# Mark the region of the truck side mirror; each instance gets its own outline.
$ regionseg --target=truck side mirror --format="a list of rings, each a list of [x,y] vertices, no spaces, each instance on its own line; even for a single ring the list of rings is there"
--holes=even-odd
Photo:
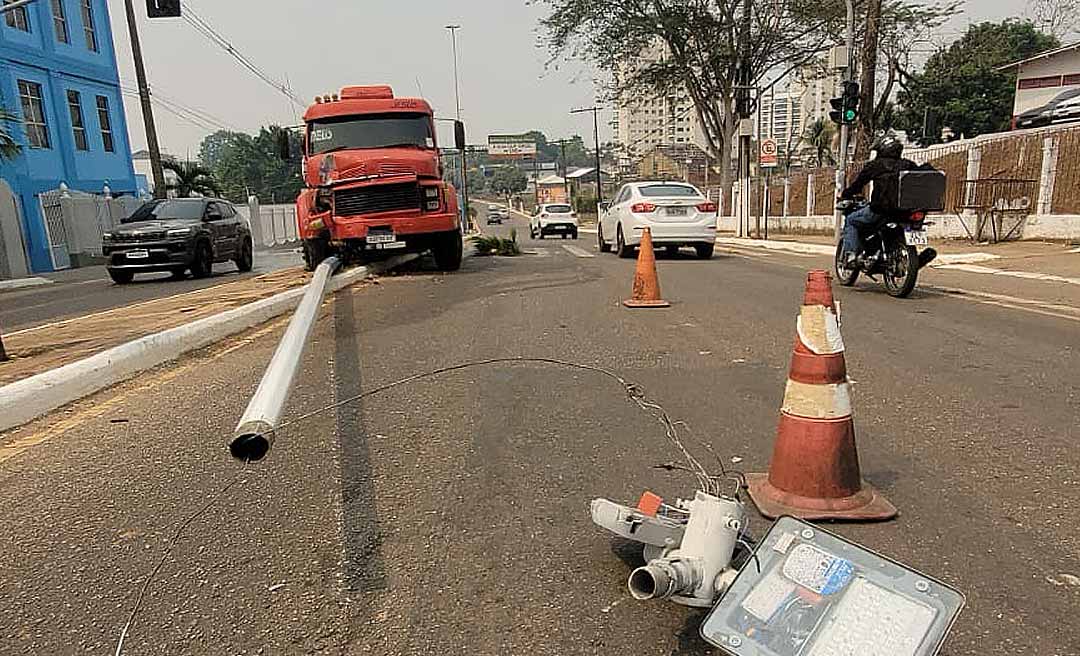
[[[291,142],[289,131],[285,129],[282,129],[277,132],[277,145],[280,159],[286,162],[290,160],[292,155]]]
[[[455,120],[454,125],[455,146],[457,150],[464,150],[466,147],[466,136],[464,123],[459,120]]]

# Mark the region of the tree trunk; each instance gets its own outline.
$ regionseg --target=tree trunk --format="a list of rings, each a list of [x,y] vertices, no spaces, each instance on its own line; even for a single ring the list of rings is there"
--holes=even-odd
[[[881,9],[882,0],[867,0],[867,6],[865,38],[861,52],[860,63],[861,72],[859,113],[860,117],[857,127],[855,161],[864,161],[869,158],[871,148],[873,143],[876,124],[875,108],[875,88]]]

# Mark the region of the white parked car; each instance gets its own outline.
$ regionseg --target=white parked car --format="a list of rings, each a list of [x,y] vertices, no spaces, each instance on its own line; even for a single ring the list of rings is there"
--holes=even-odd
[[[538,207],[530,219],[530,236],[535,239],[540,239],[549,234],[560,234],[565,238],[569,236],[574,239],[578,239],[578,221],[576,213],[569,204],[554,203],[556,204],[543,204]]]
[[[601,252],[615,251],[620,257],[631,258],[640,242],[643,228],[649,227],[654,245],[663,246],[673,253],[683,246],[693,246],[700,259],[711,258],[715,246],[717,215],[717,205],[709,200],[694,186],[684,182],[631,182],[623,186],[603,213],[598,226],[598,245]]]

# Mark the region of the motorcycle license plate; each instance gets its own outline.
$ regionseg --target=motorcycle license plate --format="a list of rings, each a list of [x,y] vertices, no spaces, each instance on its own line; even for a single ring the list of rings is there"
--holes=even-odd
[[[928,233],[926,229],[905,228],[905,236],[906,244],[910,246],[923,246],[928,245]]]
[[[368,233],[366,240],[368,244],[384,244],[396,242],[396,236],[392,233],[387,233],[384,232],[380,233]]]

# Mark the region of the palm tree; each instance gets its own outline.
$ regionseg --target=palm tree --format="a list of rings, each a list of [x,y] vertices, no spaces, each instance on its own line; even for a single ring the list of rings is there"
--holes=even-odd
[[[0,160],[9,160],[14,158],[21,152],[22,148],[20,144],[16,141],[8,125],[19,120],[14,114],[3,108],[0,108]]]
[[[835,160],[832,151],[832,145],[834,134],[834,129],[830,122],[823,118],[819,118],[808,125],[802,139],[813,148],[817,166],[821,167],[834,164]]]
[[[213,172],[196,162],[189,161],[181,162],[173,158],[162,158],[162,167],[171,170],[176,174],[177,182],[168,188],[176,190],[178,197],[190,197],[193,193],[203,196],[220,196],[220,188],[213,176]]]

